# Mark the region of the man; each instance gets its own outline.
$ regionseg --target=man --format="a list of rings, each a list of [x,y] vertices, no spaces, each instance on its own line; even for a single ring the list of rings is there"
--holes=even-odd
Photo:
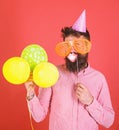
[[[50,88],[44,89],[39,89],[39,93],[37,97],[34,90],[34,83],[31,81],[25,83],[27,94],[28,103],[32,116],[36,122],[39,122],[45,118],[49,108],[50,110],[49,130],[98,130],[98,124],[108,128],[113,124],[114,118],[114,111],[111,102],[110,95],[107,83],[104,75],[100,72],[92,68],[88,62],[88,53],[90,52],[91,46],[90,37],[89,33],[86,29],[85,20],[85,10],[79,18],[72,27],[66,27],[61,30],[64,41],[56,45],[56,50],[57,54],[65,58],[65,64],[58,66],[59,73],[60,75],[58,80],[56,84]]]

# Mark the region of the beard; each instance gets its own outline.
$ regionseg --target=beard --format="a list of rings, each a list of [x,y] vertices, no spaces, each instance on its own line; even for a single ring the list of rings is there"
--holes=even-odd
[[[86,68],[88,64],[87,61],[88,63],[87,59],[88,61],[88,54],[84,55],[78,54],[77,58],[75,62],[71,62],[67,57],[65,58],[66,68],[71,72],[78,72],[84,68]]]

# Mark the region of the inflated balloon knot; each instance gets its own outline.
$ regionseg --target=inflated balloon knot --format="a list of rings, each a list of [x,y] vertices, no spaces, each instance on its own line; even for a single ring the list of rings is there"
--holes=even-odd
[[[27,81],[33,81],[33,73],[31,72]]]

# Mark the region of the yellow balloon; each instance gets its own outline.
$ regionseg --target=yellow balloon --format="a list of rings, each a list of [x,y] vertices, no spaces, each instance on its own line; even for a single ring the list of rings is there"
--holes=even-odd
[[[57,81],[59,77],[59,73],[57,67],[51,63],[49,62],[41,62],[41,63],[37,65],[34,69],[33,74],[33,80],[36,84],[37,85],[42,88],[47,88],[53,86]]]
[[[20,57],[11,57],[13,58],[9,58],[3,65],[3,75],[6,80],[10,83],[15,84],[21,84],[25,82],[26,82],[29,77],[30,73],[30,67],[27,61]]]

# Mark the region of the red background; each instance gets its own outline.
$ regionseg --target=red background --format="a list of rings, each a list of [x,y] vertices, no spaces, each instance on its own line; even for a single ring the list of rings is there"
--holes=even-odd
[[[57,65],[62,63],[63,59],[57,56],[54,50],[56,43],[62,40],[60,36],[60,29],[65,26],[71,26],[85,8],[87,12],[87,26],[89,30],[91,35],[91,39],[93,46],[89,56],[89,60],[91,65],[105,74],[108,82],[112,101],[113,106],[116,113],[115,121],[113,125],[109,130],[115,130],[119,129],[119,89],[118,91],[119,81],[118,77],[119,71],[118,51],[119,43],[119,38],[118,34],[119,26],[119,0],[58,0],[60,1],[54,0],[49,1],[41,0],[3,0],[0,4],[0,66],[0,130],[31,130],[29,115],[25,98],[26,92],[24,85],[14,85],[10,84],[3,78],[2,73],[2,67],[4,62],[9,58],[15,56],[20,56],[21,52],[27,45],[32,43],[36,43],[42,46],[46,51],[49,57],[49,61]],[[48,130],[48,116],[43,122],[37,123],[33,121],[33,125],[36,130]],[[106,129],[100,126],[100,130]]]

